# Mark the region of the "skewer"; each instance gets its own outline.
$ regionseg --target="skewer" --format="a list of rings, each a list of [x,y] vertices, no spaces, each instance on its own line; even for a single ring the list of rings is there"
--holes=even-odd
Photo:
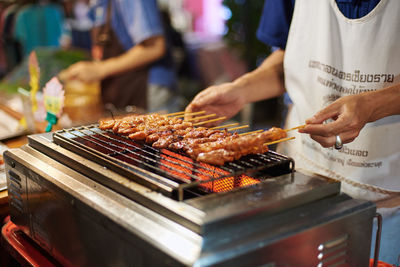
[[[264,145],[268,145],[266,146],[270,145],[286,141],[291,140],[296,138],[294,137],[287,137],[289,138],[284,138],[274,141],[262,144]]]
[[[304,128],[306,125],[302,125],[288,129],[283,130],[286,132],[298,129]]]
[[[24,117],[23,114],[20,113],[11,108],[10,108],[6,105],[2,103],[0,103],[0,110],[2,110],[10,116],[17,120],[21,120]]]
[[[218,118],[205,121],[192,124],[194,125],[192,126],[197,126],[208,123],[220,120],[223,120],[227,118],[224,116],[219,118]]]
[[[185,120],[188,121],[194,121],[207,118],[216,116],[216,114],[210,114],[206,115],[197,117],[195,117]]]
[[[185,111],[181,111],[179,112],[172,113],[166,114],[162,115],[164,116],[168,116],[181,115],[187,113]]]
[[[262,129],[258,130],[257,130],[249,132],[238,134],[241,136],[252,134],[257,133],[259,133],[263,131]]]
[[[231,123],[233,124],[228,124],[214,127],[210,128],[212,130],[221,128],[225,128],[233,126],[236,126],[240,124],[238,123]]]
[[[186,113],[185,113],[181,115],[173,116],[175,118],[182,118],[186,116],[192,116],[202,114],[206,112],[204,111],[198,111],[200,112]]]
[[[242,126],[234,127],[226,130],[230,131],[233,130],[237,130],[249,127],[249,125],[244,125]]]

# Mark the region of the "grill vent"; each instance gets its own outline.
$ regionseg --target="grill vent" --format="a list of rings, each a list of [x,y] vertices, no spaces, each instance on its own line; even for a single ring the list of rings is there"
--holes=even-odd
[[[22,189],[21,179],[18,174],[17,174],[11,170],[9,170],[8,173],[9,181],[10,181],[8,189],[8,193],[10,201],[10,205],[14,207],[18,212],[23,213]]]
[[[340,266],[347,263],[347,244],[348,236],[349,235],[345,234],[321,244],[318,246],[318,250],[317,257],[319,262],[318,267],[322,267],[329,266],[329,267]]]

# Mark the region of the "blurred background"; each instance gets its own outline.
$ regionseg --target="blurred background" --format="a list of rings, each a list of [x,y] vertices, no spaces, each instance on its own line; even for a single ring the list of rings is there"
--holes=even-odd
[[[167,33],[172,41],[172,50],[174,69],[177,79],[178,98],[165,110],[183,110],[196,94],[211,85],[232,81],[243,74],[256,68],[270,52],[270,48],[256,39],[256,32],[261,14],[264,0],[157,0]],[[90,0],[62,0],[56,1],[2,0],[0,4],[0,108],[0,116],[13,118],[19,121],[27,112],[26,99],[30,89],[29,81],[28,58],[32,51],[36,52],[40,70],[39,93],[48,81],[70,65],[81,60],[91,59],[90,51],[92,46],[90,31],[93,25],[88,15]],[[83,84],[76,82],[64,84],[65,94],[65,104],[63,116],[59,120],[61,128],[94,121],[106,115],[99,97],[100,91],[97,84]],[[248,106],[233,119],[243,124],[249,124],[253,129],[266,128],[273,126],[281,126],[282,100],[278,98],[254,104]],[[18,134],[22,131],[13,128],[4,130]],[[132,107],[126,107],[126,112],[132,111]]]

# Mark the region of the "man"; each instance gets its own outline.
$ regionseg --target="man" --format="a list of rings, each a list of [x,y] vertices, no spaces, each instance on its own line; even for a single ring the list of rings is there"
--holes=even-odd
[[[298,169],[305,169],[331,177],[342,181],[342,190],[356,198],[378,201],[379,212],[384,213],[383,239],[381,245],[381,259],[389,263],[396,263],[400,250],[398,226],[400,222],[399,204],[395,201],[400,194],[400,143],[398,139],[400,132],[400,87],[399,83],[400,65],[400,38],[397,33],[400,26],[400,2],[383,0],[357,1],[298,0],[294,1],[266,0],[260,26],[258,32],[258,37],[270,45],[276,46],[275,50],[262,64],[259,68],[230,83],[211,87],[199,93],[187,107],[185,111],[205,110],[210,113],[230,117],[235,114],[247,103],[278,96],[287,92],[293,102],[286,123],[287,129],[307,123],[300,132],[305,134],[298,137],[295,141],[282,144],[279,151],[294,158]],[[394,200],[388,205],[387,199]]]
[[[77,79],[87,83],[101,81],[103,104],[110,103],[119,108],[129,105],[135,105],[145,110],[147,103],[148,70],[151,64],[164,56],[166,49],[166,42],[164,36],[162,24],[155,0],[123,0],[119,1],[107,0],[97,0],[92,6],[91,13],[95,24],[94,35],[94,45],[92,53],[95,60],[88,62],[78,62],[59,74],[60,78],[66,80]]]

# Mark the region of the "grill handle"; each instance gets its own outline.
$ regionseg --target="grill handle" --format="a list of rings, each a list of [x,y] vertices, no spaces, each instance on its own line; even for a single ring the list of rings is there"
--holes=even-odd
[[[381,233],[382,229],[382,216],[380,213],[376,213],[374,217],[375,218],[377,219],[377,229],[375,241],[374,259],[373,263],[373,267],[377,267],[378,263],[380,246]]]

